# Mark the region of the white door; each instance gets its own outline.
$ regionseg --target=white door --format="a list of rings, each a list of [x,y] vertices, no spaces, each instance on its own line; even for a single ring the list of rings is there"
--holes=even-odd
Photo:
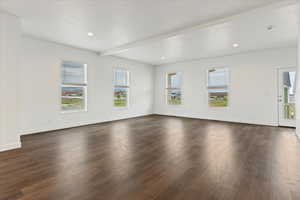
[[[295,127],[296,125],[296,120],[295,122],[296,117],[295,108],[295,103],[296,81],[296,69],[294,68],[283,68],[278,70],[278,101],[279,121],[279,125],[282,126]]]

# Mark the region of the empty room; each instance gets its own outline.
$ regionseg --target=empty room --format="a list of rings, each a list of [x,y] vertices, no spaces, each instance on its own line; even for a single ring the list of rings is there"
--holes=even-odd
[[[300,0],[90,0],[0,0],[0,190],[0,200],[300,200],[300,113],[300,50]]]

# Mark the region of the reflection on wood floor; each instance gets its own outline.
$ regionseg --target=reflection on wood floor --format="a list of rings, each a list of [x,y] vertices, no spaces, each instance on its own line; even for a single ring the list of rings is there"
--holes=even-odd
[[[150,116],[93,125],[27,136],[22,136],[23,149],[0,153],[0,200],[103,200],[227,200],[300,200],[300,143],[294,134],[295,129],[262,126],[222,122],[151,115]]]

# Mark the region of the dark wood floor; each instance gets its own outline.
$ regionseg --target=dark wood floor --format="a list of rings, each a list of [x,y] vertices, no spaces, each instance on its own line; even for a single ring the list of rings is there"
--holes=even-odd
[[[106,123],[22,137],[23,149],[0,153],[0,200],[111,200],[241,200],[300,200],[300,143],[294,134],[294,129],[271,127],[201,120],[159,116],[148,116],[139,118]]]

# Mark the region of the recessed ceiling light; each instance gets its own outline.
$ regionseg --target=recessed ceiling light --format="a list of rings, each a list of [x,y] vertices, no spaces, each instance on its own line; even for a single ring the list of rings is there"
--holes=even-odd
[[[162,55],[161,60],[165,60],[165,57],[163,56]]]
[[[91,32],[87,32],[89,33],[87,34],[88,36],[93,37],[94,35],[95,34]]]
[[[234,43],[233,46],[235,48],[239,47],[239,44],[238,43]]]
[[[118,53],[122,53],[127,52],[130,50],[128,49],[123,49],[119,51],[118,52]]]
[[[268,31],[272,31],[274,28],[274,26],[272,25],[268,26],[267,29]]]

